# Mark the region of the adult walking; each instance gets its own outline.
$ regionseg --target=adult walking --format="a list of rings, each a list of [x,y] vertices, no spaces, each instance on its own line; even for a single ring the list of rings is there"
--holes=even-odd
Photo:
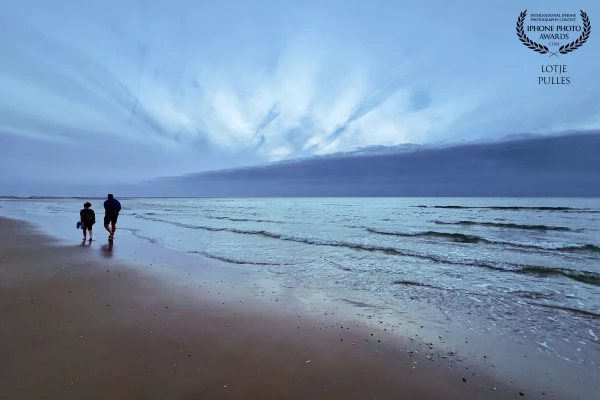
[[[119,201],[114,198],[113,194],[108,194],[108,199],[104,203],[105,214],[104,221],[104,225],[105,229],[109,232],[109,239],[113,239],[116,229],[116,225],[120,210],[121,210],[121,205]],[[109,224],[112,225],[109,229]]]

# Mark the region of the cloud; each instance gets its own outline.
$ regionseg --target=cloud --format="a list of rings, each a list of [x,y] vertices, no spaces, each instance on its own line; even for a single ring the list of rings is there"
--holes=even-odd
[[[600,158],[596,157],[600,149],[600,131],[587,132],[571,132],[558,135],[529,135],[490,141],[481,141],[459,144],[407,146],[371,149],[362,152],[342,153],[260,166],[208,172],[152,181],[161,193],[184,196],[402,196],[532,196],[539,197],[548,196],[583,197],[600,195]]]
[[[62,0],[59,6],[51,2],[33,0],[25,3],[11,2],[0,15],[0,138],[12,147],[0,160],[0,167],[17,180],[44,173],[62,177],[63,181],[105,180],[107,169],[121,181],[168,175],[343,152],[366,147],[497,137],[520,132],[543,133],[600,128],[599,89],[594,85],[596,44],[592,41],[568,57],[573,84],[561,87],[538,86],[536,76],[542,59],[521,44],[512,33],[521,5],[515,1],[492,5],[473,1],[451,6],[441,0],[425,4],[318,2],[235,1],[211,4],[187,0],[177,2],[112,0],[96,4]],[[39,154],[38,162],[48,163],[41,169],[18,161],[32,153]],[[80,170],[78,155],[84,149],[88,152],[87,171]],[[563,7],[558,1],[544,2],[543,8]],[[586,9],[591,15],[595,2]]]

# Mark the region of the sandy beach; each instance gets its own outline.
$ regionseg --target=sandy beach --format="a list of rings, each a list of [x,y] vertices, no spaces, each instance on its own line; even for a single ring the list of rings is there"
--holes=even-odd
[[[291,298],[258,290],[256,285],[241,285],[226,273],[196,266],[188,280],[155,273],[156,264],[146,252],[134,261],[115,256],[98,228],[96,242],[68,246],[40,233],[30,223],[0,218],[0,398],[11,399],[254,399],[457,399],[558,398],[550,392],[532,392],[521,386],[489,376],[467,363],[453,369],[452,354],[445,354],[438,343],[426,343],[383,329],[376,329],[348,319],[302,311]],[[171,260],[187,273],[190,259]]]
[[[0,386],[3,399],[29,399],[112,398],[116,399],[267,398],[338,398],[351,399],[404,397],[425,399],[479,397],[492,395],[490,389],[439,376],[439,372],[413,369],[415,361],[393,359],[394,347],[382,345],[369,333],[356,326],[326,330],[322,328],[324,321],[281,314],[229,297],[219,304],[215,298],[202,296],[201,287],[194,295],[160,281],[107,261],[86,258],[85,247],[60,247],[22,223],[3,219],[1,257],[1,320]]]

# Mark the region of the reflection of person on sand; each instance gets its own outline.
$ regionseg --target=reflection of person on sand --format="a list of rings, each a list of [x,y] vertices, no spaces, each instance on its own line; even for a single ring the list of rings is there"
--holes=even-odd
[[[111,240],[110,239],[108,244],[104,244],[101,248],[102,254],[103,256],[109,258],[113,256],[113,241]]]
[[[121,210],[121,205],[119,201],[114,198],[113,194],[108,194],[108,200],[104,201],[105,214],[104,221],[104,225],[105,229],[109,232],[109,239],[113,239],[116,229],[116,225],[120,210]],[[109,222],[113,226],[109,229]]]
[[[92,227],[95,222],[95,215],[94,211],[90,208],[91,204],[88,202],[86,202],[83,209],[79,211],[82,225],[83,233],[83,240],[86,241],[86,234],[89,229],[89,241],[92,242]]]

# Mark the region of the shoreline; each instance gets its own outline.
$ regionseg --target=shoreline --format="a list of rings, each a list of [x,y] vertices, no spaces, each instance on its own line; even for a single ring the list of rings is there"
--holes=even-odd
[[[208,395],[212,398],[390,398],[401,394],[420,399],[483,398],[518,398],[521,394],[535,398],[567,398],[564,393],[553,394],[552,390],[543,391],[501,378],[504,374],[442,352],[443,342],[434,344],[385,328],[376,329],[346,315],[330,305],[331,315],[319,303],[313,306],[320,312],[309,312],[295,297],[270,282],[261,282],[238,271],[214,268],[189,255],[151,248],[152,244],[134,244],[122,230],[109,252],[101,234],[91,246],[101,251],[91,254],[87,246],[68,246],[40,233],[34,226],[26,222],[0,218],[1,314],[0,340],[8,345],[0,351],[0,369],[10,371],[0,386],[9,390],[7,398],[32,398],[19,396],[39,389],[49,394],[46,384],[53,380],[54,398],[81,398],[110,382],[115,385],[114,398],[188,398],[192,393]],[[71,366],[59,372],[47,359]],[[121,242],[130,249],[121,252]]]

